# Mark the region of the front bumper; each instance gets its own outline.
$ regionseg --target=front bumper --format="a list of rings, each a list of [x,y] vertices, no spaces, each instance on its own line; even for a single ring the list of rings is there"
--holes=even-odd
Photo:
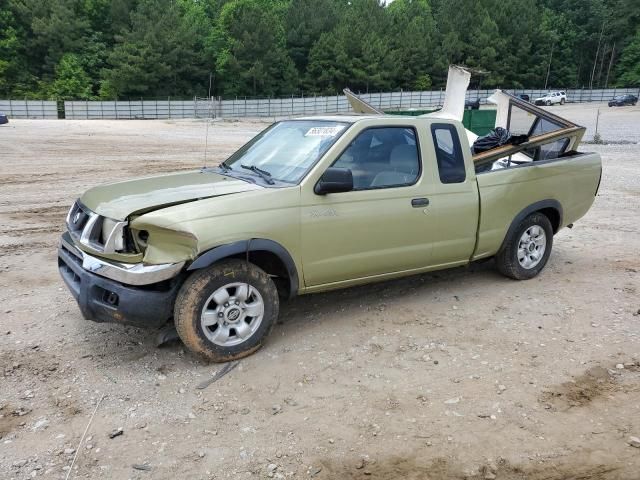
[[[173,315],[173,307],[177,293],[181,283],[180,267],[177,272],[167,266],[174,278],[170,279],[164,275],[157,276],[159,269],[151,269],[152,275],[145,278],[162,278],[159,282],[141,285],[128,284],[106,277],[107,272],[113,275],[122,274],[121,265],[112,264],[90,256],[75,247],[69,235],[64,233],[58,251],[58,268],[63,280],[76,300],[85,319],[101,322],[113,322],[144,327],[159,327],[166,323]],[[123,278],[130,278],[131,272],[125,269]],[[92,272],[92,266],[97,268]]]

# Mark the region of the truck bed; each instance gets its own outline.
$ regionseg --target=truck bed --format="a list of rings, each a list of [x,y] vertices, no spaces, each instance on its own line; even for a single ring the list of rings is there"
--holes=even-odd
[[[478,173],[476,177],[479,191],[480,203],[480,213],[477,245],[473,256],[474,260],[494,255],[501,244],[513,219],[524,209],[533,204],[546,201],[555,202],[561,206],[562,213],[560,218],[555,219],[554,231],[573,223],[582,217],[590,208],[595,198],[601,177],[601,159],[597,153],[573,153],[569,155],[549,160],[531,161],[509,167]]]

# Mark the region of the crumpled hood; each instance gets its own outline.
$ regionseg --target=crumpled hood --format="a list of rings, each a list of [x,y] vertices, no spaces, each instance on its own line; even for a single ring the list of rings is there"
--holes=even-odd
[[[207,171],[191,171],[188,172],[154,176],[102,185],[93,188],[84,193],[80,200],[86,207],[102,216],[117,220],[124,220],[133,213],[143,213],[165,207],[189,201],[212,197],[262,189],[263,187],[240,180]]]

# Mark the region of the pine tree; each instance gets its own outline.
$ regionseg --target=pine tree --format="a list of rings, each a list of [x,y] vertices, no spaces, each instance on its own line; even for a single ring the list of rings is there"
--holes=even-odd
[[[297,85],[297,76],[294,64],[288,55],[285,46],[285,33],[283,23],[283,5],[278,2],[268,2],[256,0],[235,0],[226,4],[222,9],[218,23],[213,34],[212,46],[217,53],[216,64],[216,75],[219,87],[224,95],[233,96],[281,95],[294,93]]]
[[[72,100],[76,99],[87,100],[92,98],[92,85],[91,80],[83,68],[80,60],[78,56],[73,54],[65,54],[61,59],[55,70],[55,78],[49,90],[49,97],[54,99],[63,100]]]
[[[639,27],[632,41],[624,50],[617,67],[619,77],[618,80],[617,85],[621,87],[640,87],[640,29]]]

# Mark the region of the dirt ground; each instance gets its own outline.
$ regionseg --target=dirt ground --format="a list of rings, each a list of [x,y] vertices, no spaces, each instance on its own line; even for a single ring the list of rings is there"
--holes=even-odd
[[[525,282],[510,281],[496,273],[491,262],[331,293],[304,296],[282,306],[281,321],[263,349],[203,391],[195,388],[221,367],[200,362],[178,343],[156,349],[151,332],[85,321],[57,273],[56,248],[68,208],[83,190],[96,184],[151,173],[198,167],[203,163],[204,123],[193,121],[14,121],[0,130],[0,479],[65,478],[77,453],[70,478],[195,479],[244,478],[551,480],[640,479],[640,450],[630,437],[640,435],[640,107],[609,109],[603,105],[598,125],[604,139],[617,144],[582,146],[602,153],[604,170],[600,192],[591,211],[572,229],[558,233],[549,265],[538,278]],[[265,125],[257,122],[216,122],[210,127],[209,164],[224,158]],[[567,105],[554,110],[588,126],[591,139],[598,105]],[[75,451],[94,411],[95,415],[82,445]],[[123,435],[108,437],[120,427]]]

